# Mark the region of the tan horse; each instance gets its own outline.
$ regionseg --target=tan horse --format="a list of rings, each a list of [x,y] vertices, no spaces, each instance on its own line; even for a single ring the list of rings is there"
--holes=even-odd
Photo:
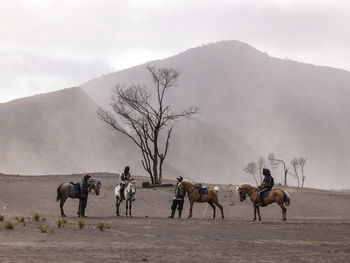
[[[282,220],[285,221],[286,219],[286,206],[289,206],[291,200],[288,192],[284,190],[276,189],[274,189],[269,192],[268,196],[263,198],[263,201],[265,205],[272,204],[270,203],[277,202],[278,204],[282,210]],[[256,219],[256,213],[258,213],[259,221],[261,221],[260,210],[258,203],[259,202],[258,195],[258,188],[250,185],[248,184],[243,184],[245,185],[241,185],[235,190],[238,192],[239,196],[241,202],[245,200],[246,196],[248,195],[254,207],[254,216],[253,221],[257,220]]]
[[[224,219],[223,207],[218,201],[218,197],[219,187],[209,188],[208,189],[208,194],[202,195],[202,198],[196,186],[188,181],[183,181],[178,184],[180,190],[181,190],[183,195],[188,194],[188,198],[190,202],[190,212],[188,218],[192,218],[192,210],[194,202],[206,202],[214,209],[213,218],[214,220],[216,216],[216,209],[215,205],[219,207],[221,211],[222,219]]]

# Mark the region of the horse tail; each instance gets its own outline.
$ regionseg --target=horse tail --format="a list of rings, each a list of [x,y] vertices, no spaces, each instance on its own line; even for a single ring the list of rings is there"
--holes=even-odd
[[[216,193],[218,193],[220,190],[221,189],[217,186],[216,186],[213,188]]]
[[[283,200],[285,204],[285,206],[289,206],[291,201],[291,198],[289,193],[285,190],[283,191],[284,193],[284,200]]]
[[[65,183],[63,183],[59,185],[57,189],[57,193],[56,202],[58,202],[61,198],[60,187]]]

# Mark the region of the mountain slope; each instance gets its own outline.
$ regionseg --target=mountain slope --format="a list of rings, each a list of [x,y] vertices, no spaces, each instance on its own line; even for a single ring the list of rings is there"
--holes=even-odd
[[[344,171],[348,170],[350,166],[347,161],[350,156],[350,143],[347,138],[350,131],[349,113],[350,107],[348,100],[350,96],[350,72],[326,67],[322,67],[273,58],[246,44],[236,41],[225,41],[218,43],[191,49],[170,58],[147,63],[156,67],[165,66],[176,67],[181,73],[179,86],[169,93],[169,102],[179,108],[194,104],[199,106],[201,110],[200,119],[226,127],[245,140],[253,148],[264,155],[273,152],[288,162],[294,157],[304,156],[308,158],[306,169],[306,186],[350,188],[350,183],[344,175]],[[118,83],[127,85],[136,84],[152,86],[151,79],[146,70],[146,65],[141,65],[136,67],[103,76],[80,85],[98,104],[108,107],[112,87]],[[276,176],[281,179],[282,171],[276,170]]]
[[[72,88],[56,92],[21,99],[0,105],[0,131],[1,137],[0,141],[1,171],[7,173],[37,174],[60,173],[74,173],[88,171],[101,171],[110,170],[119,171],[131,155],[135,154],[135,150],[130,145],[128,141],[108,130],[102,122],[98,120],[96,114],[97,106],[85,92],[79,88]],[[119,147],[122,151],[116,151]]]
[[[55,92],[26,98],[0,105],[0,144],[1,172],[5,173],[26,174],[47,174],[74,173],[98,171],[119,172],[127,165],[131,166],[132,174],[146,175],[140,164],[141,157],[138,149],[127,137],[110,129],[102,121],[97,118],[97,105],[81,88],[71,88]],[[200,120],[184,120],[176,123],[174,130],[168,157],[164,167],[164,177],[173,178],[181,174],[195,181],[229,182],[233,180],[237,182],[245,178],[240,168],[248,160],[246,156],[238,155],[238,151],[249,152],[249,156],[258,156],[252,149],[237,136],[223,127],[218,129]],[[234,144],[225,143],[229,137]],[[211,174],[216,174],[216,178],[212,181]],[[222,153],[222,157],[217,155],[217,151]]]

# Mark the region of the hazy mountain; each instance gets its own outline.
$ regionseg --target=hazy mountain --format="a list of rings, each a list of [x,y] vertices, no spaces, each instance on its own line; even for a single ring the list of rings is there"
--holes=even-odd
[[[49,174],[86,172],[111,170],[120,171],[125,163],[135,152],[130,143],[106,128],[104,124],[96,118],[97,104],[79,88],[72,88],[51,93],[29,97],[2,104],[0,104],[0,124],[1,172],[5,173],[34,174]]]
[[[141,166],[139,150],[124,136],[111,130],[101,121],[97,117],[97,105],[81,88],[71,88],[55,92],[21,99],[0,105],[0,153],[1,163],[0,168],[2,173],[29,174],[50,174],[101,171],[120,172],[126,164],[131,166],[133,174],[146,175]],[[238,182],[244,179],[245,175],[241,172],[242,165],[249,160],[250,156],[257,156],[250,146],[232,132],[223,127],[217,127],[199,120],[185,120],[176,123],[167,161],[165,163],[164,177],[173,178],[179,175],[183,175],[192,180],[201,181],[224,182]]]
[[[274,58],[246,44],[236,41],[226,41],[191,49],[172,57],[162,60],[151,62],[147,65],[174,67],[181,72],[179,85],[169,95],[169,102],[179,108],[196,104],[202,109],[199,118],[213,124],[213,126],[219,125],[232,131],[258,152],[264,155],[273,152],[288,163],[294,157],[304,156],[308,158],[306,169],[306,185],[320,187],[350,187],[346,172],[350,167],[347,161],[350,156],[350,143],[347,137],[350,132],[349,112],[350,106],[348,102],[350,95],[350,73],[342,70]],[[136,84],[151,86],[151,80],[145,64],[125,70],[106,75],[83,84],[82,88],[99,104],[108,107],[112,87],[118,83],[127,85]],[[282,181],[281,170],[274,172],[278,180]],[[215,156],[226,158],[220,151]],[[229,136],[226,143],[231,144]],[[293,179],[289,180],[293,183],[297,182]],[[239,154],[246,155],[242,150]],[[252,161],[257,157],[252,156]]]

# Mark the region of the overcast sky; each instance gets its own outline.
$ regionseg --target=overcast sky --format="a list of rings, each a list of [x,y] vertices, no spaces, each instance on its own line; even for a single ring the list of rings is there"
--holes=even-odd
[[[214,0],[178,0],[174,1],[158,0],[123,0],[0,0],[0,102],[35,94],[75,86],[95,77],[156,59],[164,58],[201,44],[233,39],[245,42],[276,57],[286,58],[319,65],[326,65],[350,70],[350,1],[324,0]]]

